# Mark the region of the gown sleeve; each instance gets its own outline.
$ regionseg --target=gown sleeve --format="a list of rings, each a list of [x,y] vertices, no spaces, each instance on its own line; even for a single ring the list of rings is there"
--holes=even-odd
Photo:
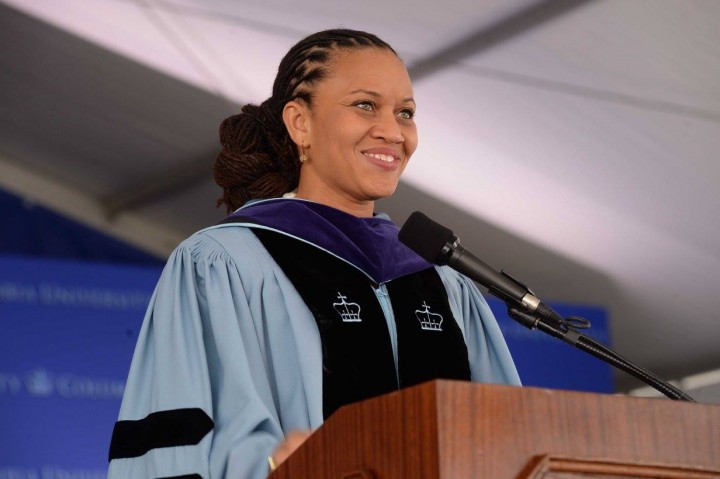
[[[264,328],[265,318],[252,308],[250,299],[256,286],[248,285],[248,278],[262,277],[263,269],[258,263],[255,271],[241,271],[224,248],[210,236],[200,233],[185,241],[170,257],[153,295],[139,335],[120,412],[111,441],[109,478],[223,478],[246,479],[265,478],[269,472],[267,458],[283,438],[277,407],[277,392],[271,384],[272,375]],[[266,298],[269,304],[280,300],[276,298]]]
[[[497,321],[485,299],[472,281],[466,277],[447,267],[436,267],[447,291],[451,309],[456,318],[465,337],[471,370],[471,379],[476,382],[516,385],[521,385],[520,379],[508,348]]]

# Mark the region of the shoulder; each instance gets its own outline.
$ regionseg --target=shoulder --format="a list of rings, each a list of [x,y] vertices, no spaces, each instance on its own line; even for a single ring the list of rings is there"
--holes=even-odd
[[[458,292],[469,289],[473,291],[477,289],[474,283],[467,277],[447,266],[436,266],[434,267],[448,290],[454,292]]]
[[[196,265],[211,263],[234,263],[238,266],[256,266],[265,261],[270,257],[262,244],[252,231],[248,228],[238,224],[228,224],[209,227],[195,233],[180,243],[171,256],[186,261],[190,261]]]
[[[473,305],[473,309],[479,309],[483,314],[487,315],[492,314],[485,298],[472,280],[460,273],[447,266],[434,266],[439,275],[447,291],[452,304],[453,302],[460,307],[471,304]]]
[[[186,239],[176,249],[188,252],[195,257],[200,258],[212,254],[233,254],[237,248],[251,248],[261,244],[257,238],[249,228],[236,224],[228,224],[212,226],[198,231]]]

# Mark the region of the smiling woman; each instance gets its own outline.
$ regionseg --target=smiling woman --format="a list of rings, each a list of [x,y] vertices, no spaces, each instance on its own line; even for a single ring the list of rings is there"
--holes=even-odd
[[[383,215],[374,213],[374,201],[392,194],[418,143],[413,92],[406,68],[392,48],[373,34],[349,30],[330,30],[311,35],[293,47],[280,64],[271,97],[259,106],[249,105],[222,123],[220,130],[222,149],[215,163],[215,178],[224,191],[217,204],[225,204],[230,214],[222,224],[198,232],[182,243],[169,259],[150,304],[136,348],[119,417],[110,446],[110,478],[144,477],[261,478],[291,454],[327,417],[344,405],[438,378],[519,384],[517,373],[494,317],[472,282],[451,270],[430,265],[397,240],[398,227]]]
[[[400,59],[390,50],[364,49],[357,51],[337,53],[333,61],[332,74],[316,87],[312,105],[296,100],[286,103],[283,116],[293,142],[305,148],[309,161],[304,162],[301,168],[297,197],[321,202],[358,216],[372,217],[374,200],[389,196],[395,191],[401,175],[417,145],[417,132],[414,120],[415,105],[408,73]]]
[[[246,105],[241,114],[228,118],[221,126],[220,134],[223,147],[215,166],[215,179],[225,192],[218,203],[225,203],[230,213],[251,199],[274,197],[293,191],[296,197],[320,202],[358,216],[372,216],[374,200],[389,196],[394,192],[400,176],[417,145],[417,134],[414,121],[415,105],[411,83],[405,66],[392,48],[374,35],[344,30],[333,30],[312,35],[296,45],[281,62],[271,97],[259,106]],[[371,163],[380,169],[369,168]]]

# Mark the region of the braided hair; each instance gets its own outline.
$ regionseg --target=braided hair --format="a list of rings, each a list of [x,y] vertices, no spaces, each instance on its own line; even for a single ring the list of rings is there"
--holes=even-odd
[[[252,199],[277,197],[296,188],[299,180],[300,166],[298,151],[285,126],[282,117],[283,108],[288,102],[298,99],[304,101],[312,109],[314,87],[328,75],[332,53],[338,50],[348,50],[366,48],[378,48],[396,52],[385,42],[374,35],[365,32],[345,29],[335,29],[318,32],[305,38],[290,49],[281,62],[273,85],[272,96],[258,106],[250,104],[243,106],[240,113],[227,118],[222,122],[219,132],[222,149],[216,159],[213,170],[215,181],[224,190],[217,202],[217,207],[225,203],[228,214]]]

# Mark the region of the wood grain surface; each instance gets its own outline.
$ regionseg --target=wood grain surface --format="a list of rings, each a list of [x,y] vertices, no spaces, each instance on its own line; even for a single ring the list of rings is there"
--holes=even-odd
[[[631,478],[642,477],[707,479],[720,477],[720,406],[532,388],[486,385],[454,381],[436,381],[341,408],[294,454],[273,473],[271,478],[356,479],[519,478]]]

